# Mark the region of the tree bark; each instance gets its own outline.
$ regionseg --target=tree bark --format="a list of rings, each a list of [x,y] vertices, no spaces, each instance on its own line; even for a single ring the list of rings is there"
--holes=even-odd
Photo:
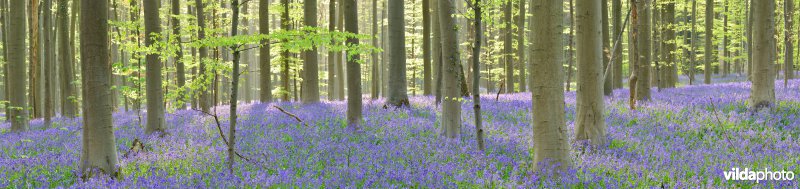
[[[327,73],[328,77],[327,90],[328,100],[336,100],[336,87],[337,83],[336,74],[336,60],[337,62],[336,56],[338,52],[332,51],[328,51]],[[329,31],[335,31],[337,22],[336,17],[337,13],[336,8],[336,0],[330,0],[329,7]],[[268,0],[261,0],[266,1]]]
[[[289,50],[285,48],[284,49],[281,54],[282,65],[281,76],[282,87],[281,94],[283,101],[290,101],[290,78],[289,61],[290,57]],[[281,13],[281,28],[285,31],[290,30],[289,25],[290,27],[290,19],[289,15],[290,11],[289,6],[289,0],[281,0],[281,5],[283,6],[283,10]],[[288,40],[284,40],[284,43],[288,42]]]
[[[27,99],[25,87],[26,81],[25,72],[26,68],[25,59],[26,54],[25,43],[25,39],[26,21],[27,13],[25,13],[25,1],[10,1],[8,9],[9,19],[8,36],[9,36],[7,45],[9,53],[7,66],[9,71],[8,84],[9,82],[9,96],[10,104],[9,113],[11,120],[11,132],[23,132],[28,130],[29,126],[29,119]]]
[[[542,163],[547,162],[552,164],[559,165],[560,169],[565,170],[573,165],[569,154],[570,148],[566,130],[565,112],[552,110],[564,110],[563,65],[564,61],[563,40],[563,0],[545,0],[532,2],[534,18],[531,22],[539,29],[534,30],[531,41],[533,45],[530,51],[537,60],[532,62],[531,76],[534,77],[532,85],[532,109],[533,131],[533,146],[535,171]]]
[[[228,149],[228,160],[227,165],[230,172],[232,175],[234,172],[233,165],[234,165],[236,156],[235,147],[236,128],[238,116],[237,112],[238,102],[238,88],[240,73],[240,65],[241,50],[237,49],[236,45],[229,47],[232,54],[232,64],[230,98],[230,115],[229,124]],[[231,36],[234,37],[238,35],[240,7],[239,0],[232,0],[230,7],[232,9],[231,30]]]
[[[753,28],[759,28],[753,30],[753,78],[750,97],[751,107],[755,110],[771,107],[775,102],[775,94],[774,87],[775,72],[774,70],[776,59],[773,52],[775,50],[776,40],[773,36],[775,33],[776,23],[774,15],[775,7],[775,0],[756,0],[751,3],[754,9],[753,16]]]
[[[302,102],[307,104],[312,103],[317,103],[320,101],[319,86],[319,77],[318,52],[316,46],[305,52],[303,67],[303,83]],[[304,22],[306,27],[317,27],[317,0],[304,0]]]
[[[208,47],[202,46],[199,48],[198,55],[199,53],[198,61],[200,61],[199,66],[198,75],[196,79],[200,79],[202,83],[201,87],[199,91],[198,99],[201,110],[205,112],[209,112],[212,105],[212,101],[211,96],[208,91],[212,91],[214,89],[211,87],[215,84],[212,83],[214,76],[208,73],[212,73],[206,70],[205,60],[208,56]],[[204,7],[203,0],[195,0],[195,2],[198,26],[198,40],[205,40],[205,31],[205,20]]]
[[[28,17],[29,41],[28,43],[29,47],[29,57],[28,61],[29,65],[28,75],[29,73],[28,82],[28,91],[30,106],[33,118],[40,118],[42,105],[40,99],[41,92],[39,83],[41,83],[40,78],[41,74],[40,61],[40,46],[39,17],[39,0],[30,0],[28,6],[30,17]]]
[[[614,49],[614,53],[613,57],[615,57],[612,63],[613,73],[612,71],[613,83],[613,89],[623,88],[623,77],[622,62],[623,64],[622,53],[623,49],[622,47],[618,47]],[[614,36],[621,35],[623,27],[622,24],[622,5],[621,0],[612,0],[613,32]],[[615,42],[613,43],[617,44],[617,43],[621,46],[623,44],[621,42]],[[617,41],[618,40],[622,40],[620,37]]]
[[[360,55],[355,55],[351,56],[347,56],[347,76],[348,88],[347,111],[347,117],[348,125],[357,129],[362,119],[362,101],[361,94],[362,96],[361,81],[361,69],[359,63]],[[343,0],[343,5],[342,9],[344,14],[345,26],[345,31],[351,33],[358,34],[358,10],[356,0]],[[357,38],[348,38],[346,42],[348,47],[356,46],[359,42]]]
[[[388,94],[389,92],[388,104],[397,107],[409,106],[409,102],[407,92],[406,76],[405,39],[404,6],[404,0],[394,0],[388,2],[388,33],[389,37],[388,50],[390,71],[389,73],[389,83]]]
[[[381,67],[380,63],[378,59],[378,52],[372,52],[372,58],[371,91],[371,99],[379,99],[381,91]],[[378,5],[377,7],[378,1],[376,0],[372,0],[372,37],[373,35],[372,42],[373,47],[379,47],[377,38],[379,38],[378,33],[378,13],[377,15]],[[422,10],[427,10],[426,8]]]
[[[696,26],[697,19],[696,18],[697,4],[696,0],[692,0],[691,25],[691,32],[689,36],[690,40],[689,65],[688,64],[689,70],[689,85],[693,85],[695,80],[696,62],[696,37],[697,33]]]
[[[637,77],[641,81],[637,82],[636,99],[640,101],[650,101],[650,90],[651,86],[648,80],[650,77],[650,67],[651,56],[650,52],[651,44],[651,32],[650,23],[651,21],[649,16],[651,3],[651,0],[636,0],[636,4],[638,13],[636,38],[637,56]]]
[[[430,4],[430,0],[422,0],[422,20],[423,27],[422,38],[423,42],[422,46],[423,50],[423,95],[427,96],[432,94],[431,57],[431,29]]]
[[[83,112],[83,136],[80,169],[84,177],[91,177],[96,174],[108,174],[115,178],[118,174],[117,165],[117,152],[114,135],[111,99],[111,89],[110,78],[112,73],[108,55],[108,12],[96,10],[108,10],[108,1],[99,1],[83,0],[81,4],[81,14],[90,16],[81,16],[80,23],[80,39],[82,83],[83,88],[82,93],[84,99],[92,99],[84,101]]]
[[[603,34],[602,29],[602,7],[600,1],[582,1],[576,4],[576,29],[577,33],[576,40],[576,50],[578,66],[577,112],[576,125],[576,140],[589,140],[593,146],[599,146],[605,143],[606,137],[606,127],[603,114],[604,105],[603,94],[603,42],[602,38]]]
[[[42,34],[44,38],[43,55],[43,67],[44,73],[43,77],[44,81],[43,106],[44,127],[49,128],[51,124],[51,119],[53,115],[53,103],[52,105],[53,99],[52,82],[51,71],[55,68],[53,59],[55,54],[53,51],[52,30],[52,15],[51,10],[52,4],[52,0],[44,0],[43,5],[44,9],[42,10],[43,22]]]
[[[429,5],[431,6],[432,18],[436,18],[431,21],[432,33],[432,47],[433,71],[435,79],[434,87],[435,101],[437,105],[441,103],[442,97],[442,48],[441,37],[442,37],[440,28],[439,19],[440,10],[439,9],[439,2],[434,1]]]
[[[162,63],[158,54],[148,53],[146,57],[146,76],[147,118],[146,133],[161,132],[165,132],[165,116],[164,97],[161,74]],[[143,6],[145,14],[145,45],[151,48],[155,48],[154,45],[161,33],[161,27],[159,19],[159,15],[160,1],[156,0],[144,0]]]
[[[517,30],[518,51],[519,65],[518,63],[519,69],[519,92],[527,92],[528,90],[526,74],[526,67],[527,61],[525,60],[526,54],[526,46],[527,44],[525,38],[525,23],[526,15],[525,2],[528,0],[520,0],[519,9],[520,14],[517,20],[518,32]],[[480,56],[480,54],[473,54],[473,56]]]
[[[793,79],[794,77],[794,66],[793,62],[794,58],[793,41],[793,35],[791,31],[793,24],[793,11],[794,9],[793,0],[784,0],[784,19],[785,23],[784,26],[785,42],[784,73],[784,87],[788,86],[788,80]]]
[[[513,34],[512,23],[513,23],[512,16],[512,0],[506,0],[504,7],[504,19],[505,29],[503,47],[503,53],[505,68],[505,80],[505,89],[504,93],[515,93],[514,82],[514,61],[512,41],[513,37],[512,32]],[[442,45],[447,45],[446,43]]]
[[[677,38],[676,33],[674,27],[676,25],[675,18],[675,2],[668,2],[664,7],[665,10],[664,21],[667,26],[664,32],[664,40],[674,42],[665,42],[665,52],[664,54],[665,64],[667,68],[665,71],[666,81],[666,88],[675,88],[677,80],[675,76],[677,69],[674,52],[677,50]]]
[[[442,35],[442,55],[444,63],[442,69],[443,73],[442,77],[443,81],[442,91],[444,97],[442,105],[442,127],[446,129],[444,135],[449,138],[456,138],[460,135],[461,123],[461,100],[460,102],[461,94],[460,77],[461,71],[459,66],[460,62],[458,54],[458,44],[456,35]],[[440,12],[439,19],[440,28],[442,34],[447,33],[456,34],[456,25],[452,16],[454,13],[453,0],[438,0],[438,7]]]
[[[184,87],[186,79],[185,78],[185,68],[184,64],[181,60],[183,57],[183,48],[181,44],[182,42],[180,30],[180,20],[176,16],[181,15],[180,8],[180,0],[171,0],[171,14],[173,15],[172,20],[172,32],[177,42],[178,49],[176,53],[175,62],[174,62],[176,69],[176,75],[177,83],[178,87]],[[187,101],[183,94],[179,94],[178,100],[180,105],[178,108],[181,109],[185,109],[187,106]]]
[[[610,36],[609,26],[608,5],[607,0],[601,0],[600,4],[601,14],[600,13],[602,28],[602,60],[603,64],[601,74],[603,81],[603,93],[606,97],[612,95],[613,89],[613,76],[609,75],[605,75],[605,71],[610,65],[611,51]]]
[[[474,41],[472,61],[472,75],[473,103],[473,107],[475,116],[476,135],[478,148],[481,152],[485,151],[484,140],[484,132],[482,128],[481,102],[480,95],[480,63],[481,41],[483,36],[482,29],[482,5],[480,0],[475,0],[473,7],[475,15],[474,26],[475,37]],[[524,10],[524,5],[520,8]],[[521,81],[525,80],[525,78],[521,78]],[[520,14],[523,16],[526,14]]]
[[[711,84],[711,76],[713,73],[713,69],[711,63],[713,60],[713,40],[712,42],[713,34],[714,10],[713,11],[714,5],[714,0],[706,0],[705,19],[705,53],[704,59],[705,57],[704,66],[704,84]]]

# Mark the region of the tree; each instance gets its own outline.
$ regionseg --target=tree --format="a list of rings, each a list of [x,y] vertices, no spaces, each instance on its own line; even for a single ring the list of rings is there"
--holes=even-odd
[[[281,92],[283,101],[289,101],[290,78],[289,67],[289,62],[290,56],[288,48],[284,47],[281,54],[282,66],[281,74],[282,80],[282,90]],[[285,31],[289,30],[290,23],[290,19],[289,14],[290,14],[289,1],[287,0],[281,0],[281,3],[283,10],[281,13],[281,28]],[[284,43],[288,42],[288,40],[283,40]]]
[[[164,95],[162,85],[161,70],[162,64],[158,54],[154,52],[148,52],[146,58],[146,76],[147,118],[146,133],[161,132],[165,132],[165,118]],[[145,32],[145,45],[154,50],[156,41],[160,39],[161,27],[159,19],[159,12],[160,2],[157,0],[144,0],[143,5],[144,10]]]
[[[753,76],[750,99],[751,107],[755,110],[771,107],[775,102],[774,79],[776,58],[774,53],[776,40],[773,36],[775,34],[776,24],[774,15],[775,7],[775,0],[755,0],[751,3],[754,8],[753,17],[753,28],[759,28],[753,30]]]
[[[517,39],[518,43],[517,53],[519,60],[519,91],[524,92],[528,91],[528,87],[526,81],[527,80],[525,72],[526,62],[525,58],[526,56],[525,51],[526,53],[525,30],[525,21],[526,15],[525,2],[528,0],[520,0],[519,9],[519,16],[517,20],[517,25],[518,29],[517,34]],[[474,55],[479,55],[478,53]]]
[[[432,94],[431,59],[431,31],[430,4],[430,0],[422,0],[422,17],[423,31],[422,35],[423,39],[423,85],[423,94],[427,96]]]
[[[572,163],[569,153],[570,149],[566,131],[566,118],[564,110],[563,65],[564,61],[563,40],[563,0],[536,0],[531,4],[534,16],[531,21],[537,28],[533,32],[531,41],[533,45],[529,52],[539,61],[531,61],[530,77],[534,77],[532,85],[532,105],[533,135],[533,143],[534,163],[537,167],[545,162],[554,163],[564,169],[571,167]]]
[[[432,31],[432,48],[432,56],[433,72],[435,79],[434,87],[435,101],[437,105],[441,103],[442,97],[442,58],[441,45],[442,47],[441,38],[442,37],[441,33],[439,21],[439,16],[440,12],[439,8],[439,2],[433,1],[430,5],[431,9],[431,13],[432,19],[431,23]]]
[[[475,15],[474,23],[475,35],[472,60],[473,67],[472,71],[473,77],[472,87],[473,91],[473,106],[475,117],[476,135],[478,146],[479,151],[485,151],[482,125],[480,90],[480,58],[482,34],[482,17],[482,12],[481,7],[483,6],[480,0],[475,0],[473,7]],[[520,7],[524,10],[524,5]],[[522,78],[521,81],[526,79]]]
[[[210,81],[213,76],[205,72],[207,72],[205,64],[205,60],[208,56],[208,47],[200,46],[198,52],[198,59],[199,63],[197,80],[198,79],[202,81],[202,86],[199,90],[198,103],[202,111],[206,112],[210,112],[211,102],[211,97],[208,91],[210,88],[207,81]],[[203,0],[195,0],[195,2],[198,26],[198,35],[197,40],[204,40],[206,34],[205,27],[205,20],[204,7]]]
[[[714,0],[706,0],[705,19],[705,46],[704,48],[705,52],[704,59],[705,57],[704,66],[704,84],[711,84],[711,76],[713,73],[711,63],[713,60],[713,32],[714,12],[713,8],[714,8]]]
[[[333,51],[328,51],[327,70],[328,80],[327,86],[327,90],[328,100],[337,100],[336,89],[337,82],[335,69],[337,58],[337,52]],[[330,0],[329,7],[329,31],[335,31],[337,22],[336,17],[336,4],[337,0]]]
[[[270,42],[268,39],[264,39],[259,49],[260,89],[260,101],[266,103],[272,101],[271,72],[270,57],[271,59],[270,48]],[[259,0],[259,28],[260,34],[265,35],[269,35],[269,0]]]
[[[380,96],[382,86],[381,85],[381,65],[378,59],[378,52],[372,52],[372,59],[371,90],[371,95],[372,99],[378,99]],[[380,27],[378,24],[378,18],[377,14],[378,10],[378,0],[372,0],[372,36],[374,36],[372,39],[372,44],[374,47],[378,47],[378,27]]]
[[[648,80],[650,77],[650,62],[651,60],[650,49],[651,41],[650,36],[651,32],[650,23],[651,21],[649,16],[650,12],[651,0],[635,0],[636,8],[638,12],[637,23],[636,41],[637,57],[636,69],[637,77],[642,81],[636,82],[636,99],[640,101],[650,101],[650,90],[651,86]]]
[[[692,0],[692,10],[690,20],[691,18],[691,31],[689,35],[690,42],[689,63],[688,68],[689,66],[689,85],[690,85],[694,84],[696,67],[696,48],[695,50],[696,44],[696,24],[697,20],[696,18],[697,0]]]
[[[793,60],[794,58],[793,53],[793,35],[791,31],[793,24],[793,14],[792,14],[794,7],[793,0],[784,0],[784,22],[785,20],[784,28],[785,46],[784,50],[785,54],[784,63],[784,87],[788,86],[788,80],[793,79],[794,75],[793,68],[794,67]]]
[[[665,83],[667,88],[674,88],[677,81],[675,74],[677,74],[677,71],[674,52],[677,50],[677,39],[676,33],[674,27],[676,25],[675,20],[675,1],[670,1],[665,4],[664,11],[664,21],[667,27],[664,30],[664,39],[665,47],[664,57],[665,61],[666,69],[664,74],[666,79]]]
[[[622,47],[616,47],[613,53],[614,53],[613,57],[615,57],[612,63],[611,62],[613,71],[611,75],[612,75],[613,79],[613,88],[616,89],[623,88],[622,55]],[[614,36],[621,35],[623,29],[622,22],[622,5],[621,0],[612,0],[613,32]],[[619,44],[621,46],[621,42],[614,41],[615,44]],[[621,40],[623,39],[615,37],[615,40]]]
[[[235,146],[236,128],[238,116],[237,111],[238,101],[238,88],[240,73],[240,59],[242,50],[238,49],[239,45],[233,45],[229,47],[232,53],[232,64],[230,98],[230,111],[228,143],[228,158],[227,167],[232,175],[234,171],[232,166],[235,162]],[[234,37],[238,35],[240,5],[238,0],[232,0],[230,6],[232,11],[231,28],[231,36]]]
[[[360,55],[356,53],[347,52],[347,81],[348,88],[347,111],[347,118],[349,126],[357,128],[361,121],[362,117],[362,102],[361,95],[362,97],[361,80],[361,70],[359,61]],[[357,12],[358,10],[356,0],[343,0],[342,11],[344,13],[345,27],[345,32],[357,34],[358,32],[358,23]],[[348,47],[352,47],[358,45],[358,39],[354,37],[351,37],[347,39],[346,43]]]
[[[114,177],[118,174],[117,165],[117,153],[113,125],[110,77],[112,73],[108,53],[108,43],[109,39],[108,30],[108,12],[96,10],[108,10],[108,1],[99,1],[83,0],[81,4],[81,14],[90,16],[80,16],[81,57],[82,91],[84,99],[92,99],[84,101],[83,112],[83,127],[82,148],[80,169],[85,177],[91,177],[96,174],[108,174]]]
[[[513,32],[512,25],[513,22],[512,17],[512,5],[511,0],[505,0],[504,11],[504,18],[505,28],[504,39],[503,46],[504,44],[503,52],[505,67],[505,93],[515,93],[514,82],[514,72],[512,48],[513,48],[512,43],[512,30]]]
[[[42,34],[44,38],[43,55],[43,67],[44,73],[43,77],[44,81],[44,89],[43,98],[44,110],[43,108],[44,126],[48,129],[51,125],[51,119],[53,115],[53,103],[52,78],[51,71],[55,68],[53,59],[55,55],[53,46],[54,47],[51,35],[52,35],[52,13],[51,15],[52,0],[44,0],[43,9],[41,14],[43,15]]]
[[[408,106],[409,102],[407,93],[406,74],[405,32],[404,13],[404,0],[393,0],[388,2],[388,45],[389,71],[389,86],[388,91],[389,97],[387,103],[392,106],[399,107]]]
[[[455,35],[442,35],[442,46],[443,67],[441,67],[443,73],[442,77],[443,81],[442,91],[444,96],[442,108],[442,126],[445,130],[444,135],[449,138],[456,138],[460,133],[461,121],[461,94],[460,77],[461,71],[459,67],[460,62],[458,54],[458,43]],[[438,6],[439,10],[439,20],[441,33],[447,33],[454,34],[457,32],[455,23],[453,17],[454,13],[453,0],[439,0]]]
[[[73,66],[73,58],[69,41],[70,41],[69,34],[70,28],[68,24],[69,19],[67,14],[68,8],[68,0],[58,0],[58,27],[59,29],[57,33],[58,55],[58,61],[61,65],[62,72],[61,73],[61,83],[60,83],[62,103],[62,115],[66,117],[75,117],[77,113],[77,103],[75,91],[75,86],[72,82],[74,78]]]
[[[305,52],[303,67],[303,75],[304,73],[303,82],[304,82],[303,87],[302,99],[303,103],[316,103],[320,101],[319,87],[318,54],[317,47],[313,47]],[[307,27],[317,27],[317,0],[304,0],[304,22]]]
[[[30,15],[28,23],[29,39],[28,45],[29,45],[29,57],[28,61],[29,65],[28,75],[29,73],[28,92],[30,105],[32,109],[32,118],[40,118],[42,109],[41,98],[41,84],[40,77],[41,75],[40,60],[41,47],[39,46],[41,43],[39,27],[39,6],[39,0],[30,0],[28,9]]]
[[[185,68],[184,64],[181,60],[183,57],[183,49],[181,43],[182,43],[180,31],[181,30],[180,23],[180,19],[177,17],[181,14],[180,9],[180,0],[172,0],[171,3],[172,25],[172,34],[177,42],[178,49],[176,53],[175,62],[174,62],[176,69],[176,75],[177,83],[178,87],[184,87],[186,79],[185,78],[186,73],[185,72]],[[182,94],[181,94],[178,100],[181,104],[180,108],[185,110],[186,106],[185,99]]]
[[[606,131],[605,118],[603,115],[604,104],[603,95],[603,49],[601,8],[603,8],[600,1],[582,1],[576,4],[576,25],[577,35],[576,41],[577,47],[576,52],[578,67],[577,110],[576,127],[576,140],[589,140],[592,145],[597,146],[601,145],[605,143]]]
[[[27,131],[29,126],[28,122],[29,118],[27,107],[27,102],[25,86],[26,79],[25,75],[26,71],[25,58],[26,53],[25,44],[26,17],[25,8],[25,1],[10,1],[8,9],[9,19],[8,35],[9,35],[7,47],[9,52],[8,61],[8,68],[9,72],[8,83],[10,89],[9,94],[10,105],[9,112],[11,119],[11,131],[16,132],[20,132]]]
[[[611,76],[612,72],[609,70],[611,54],[610,40],[609,25],[608,6],[607,0],[602,0],[600,4],[601,11],[601,15],[602,24],[601,22],[602,36],[602,59],[603,65],[600,72],[603,79],[603,93],[606,97],[612,95],[613,89],[613,76]]]

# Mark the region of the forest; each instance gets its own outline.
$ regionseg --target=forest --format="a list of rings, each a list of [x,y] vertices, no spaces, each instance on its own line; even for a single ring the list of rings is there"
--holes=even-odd
[[[0,0],[0,188],[800,188],[800,135],[800,81],[796,67],[800,61],[800,25],[799,0]]]

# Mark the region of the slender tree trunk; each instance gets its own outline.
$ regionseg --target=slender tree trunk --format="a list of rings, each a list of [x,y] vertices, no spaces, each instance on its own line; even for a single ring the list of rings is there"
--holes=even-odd
[[[636,3],[638,14],[637,36],[636,45],[638,52],[638,58],[636,71],[638,72],[637,77],[642,81],[637,82],[636,99],[640,101],[650,101],[650,90],[651,86],[648,80],[650,77],[650,65],[651,57],[650,53],[651,43],[650,20],[649,16],[650,12],[651,0],[636,0]]]
[[[208,56],[208,47],[200,46],[198,52],[199,56],[198,59],[200,62],[198,71],[198,75],[196,79],[200,79],[202,83],[202,87],[199,91],[198,99],[201,110],[205,112],[209,112],[212,105],[211,94],[207,91],[212,91],[214,84],[212,83],[214,76],[208,73],[212,73],[206,70],[205,60]],[[205,16],[204,11],[205,5],[203,4],[203,0],[195,0],[195,2],[198,26],[198,35],[197,40],[204,40],[206,35],[205,26]]]
[[[574,45],[575,27],[574,4],[574,0],[569,0],[569,18],[570,24],[568,40],[567,57],[566,56],[568,63],[568,67],[566,79],[566,91],[570,91],[571,89],[571,81],[574,69],[573,68],[573,57]]]
[[[614,53],[613,57],[615,57],[612,63],[613,73],[611,74],[613,78],[613,89],[623,88],[623,84],[622,79],[623,81],[622,62],[623,64],[622,54],[623,48],[619,47],[614,49]],[[622,24],[622,5],[621,0],[612,0],[612,5],[613,27],[613,32],[614,36],[621,35],[623,27]],[[623,43],[615,41],[614,43],[620,45]],[[621,38],[616,40],[622,40]]]
[[[483,35],[482,30],[482,5],[480,0],[475,0],[473,7],[475,15],[474,26],[475,37],[474,41],[472,61],[472,70],[473,74],[472,78],[473,100],[473,107],[475,116],[476,134],[478,149],[481,151],[485,151],[484,140],[484,132],[482,128],[481,103],[480,94],[480,63],[481,43]],[[524,5],[520,7],[524,10]],[[525,81],[525,78],[520,79]]]
[[[564,109],[563,70],[564,56],[563,46],[563,1],[551,0],[548,1],[533,1],[533,23],[538,29],[533,31],[531,54],[539,60],[532,62],[531,76],[533,77],[532,110],[533,130],[538,131],[533,133],[533,142],[534,164],[537,168],[541,163],[548,162],[557,165],[564,171],[573,165],[569,154],[570,148],[566,130],[565,111],[551,111]]]
[[[713,35],[714,9],[713,11],[714,5],[714,0],[706,0],[705,19],[705,48],[704,59],[705,57],[704,66],[704,84],[711,84],[711,76],[713,73],[711,63],[713,60],[713,43],[712,39]]]
[[[431,29],[430,4],[430,0],[422,0],[422,14],[423,34],[422,32],[423,42],[422,46],[423,50],[423,95],[427,96],[432,94],[431,57]]]
[[[0,14],[0,25],[2,25],[2,30],[3,56],[3,60],[7,63],[3,65],[3,96],[4,96],[3,100],[10,102],[10,96],[9,71],[8,70],[10,62],[9,61],[9,52],[8,36],[9,28],[8,24],[10,23],[9,20],[8,1],[4,0],[0,0],[0,4],[2,11]],[[7,104],[4,109],[6,121],[11,121],[10,108],[10,104]]]
[[[184,64],[181,60],[183,57],[183,48],[181,44],[182,42],[180,30],[181,30],[180,21],[176,16],[181,15],[180,8],[180,0],[171,0],[171,14],[173,15],[172,20],[172,33],[176,40],[178,46],[178,50],[176,53],[175,62],[177,83],[178,87],[184,87],[186,79],[185,78],[185,68]],[[187,106],[187,100],[184,96],[184,94],[180,94],[178,99],[180,106],[177,108],[181,109],[185,109]]]
[[[576,26],[578,28],[576,38],[578,69],[577,109],[576,128],[576,140],[589,140],[592,145],[597,146],[604,144],[606,139],[606,127],[603,114],[604,105],[603,92],[603,56],[602,8],[601,1],[581,1],[575,5],[576,9]]]
[[[339,52],[329,51],[328,54],[328,58],[327,62],[328,66],[327,68],[328,74],[328,82],[327,84],[328,100],[336,100],[336,88],[337,84],[336,73],[336,54]],[[336,22],[337,24],[336,17],[336,0],[330,0],[329,7],[329,31],[336,31]],[[263,0],[261,1],[267,1]]]
[[[512,32],[513,34],[512,23],[513,23],[512,16],[512,0],[506,0],[504,7],[504,17],[505,29],[504,40],[503,53],[505,68],[505,89],[504,93],[515,93],[514,82],[514,63],[513,59],[514,57],[512,53],[513,49],[512,42],[513,37]]]
[[[371,99],[379,99],[381,91],[381,76],[380,67],[381,69],[380,63],[378,59],[378,52],[372,52],[372,59],[371,90]],[[372,45],[375,47],[379,47],[377,38],[379,38],[378,33],[378,13],[377,15],[378,5],[377,7],[378,1],[376,0],[372,0]]]
[[[693,85],[694,84],[696,67],[696,48],[695,50],[696,44],[696,38],[697,32],[696,27],[697,17],[696,19],[697,4],[696,0],[692,0],[691,25],[691,32],[689,37],[690,39],[690,51],[689,58],[690,56],[689,67],[689,85]]]
[[[526,15],[525,2],[528,0],[520,0],[519,8],[520,14],[517,20],[517,26],[518,28],[517,33],[518,49],[517,47],[518,53],[517,53],[519,60],[519,92],[527,92],[528,90],[525,71],[526,63],[525,56],[526,58],[526,51],[525,30],[525,23]],[[472,56],[478,56],[481,54],[475,54]]]
[[[53,51],[54,50],[51,36],[52,34],[52,13],[51,15],[52,0],[44,0],[42,15],[43,17],[43,23],[42,34],[44,38],[43,55],[43,67],[44,73],[43,77],[44,81],[44,90],[43,97],[44,111],[43,109],[44,124],[45,128],[49,128],[51,124],[52,111],[53,105],[52,107],[53,94],[51,89],[52,81],[51,72],[55,67],[53,58],[55,54]]]
[[[29,119],[28,108],[25,86],[26,79],[25,75],[26,71],[25,57],[26,53],[25,44],[25,39],[26,21],[27,13],[25,13],[25,1],[11,0],[8,8],[9,20],[8,34],[7,45],[9,53],[7,66],[9,71],[8,81],[9,85],[9,96],[10,104],[9,113],[11,120],[11,132],[23,132],[28,130],[29,126]]]
[[[37,118],[41,117],[40,94],[39,85],[40,73],[40,69],[39,65],[40,61],[40,50],[39,43],[40,45],[39,18],[39,0],[29,0],[28,7],[30,17],[28,17],[29,41],[29,57],[28,61],[29,65],[28,90],[29,100],[32,110],[32,118]]]
[[[111,86],[110,82],[111,72],[111,66],[109,65],[108,46],[109,37],[108,32],[108,18],[107,11],[96,11],[108,9],[108,1],[99,1],[83,0],[81,6],[81,14],[90,16],[81,16],[80,23],[80,37],[82,84],[83,88],[82,92],[84,99],[91,99],[84,102],[83,111],[83,140],[80,169],[84,177],[92,177],[96,174],[109,174],[113,177],[118,176],[117,163],[117,152],[114,133],[111,100]],[[100,171],[99,173],[93,171]]]
[[[728,33],[728,13],[729,15],[728,9],[728,5],[726,0],[722,0],[723,8],[723,12],[721,16],[723,20],[723,34],[722,38],[723,38],[721,46],[722,46],[723,51],[722,58],[720,58],[721,67],[723,77],[727,76],[730,72],[731,63],[733,63],[733,62],[730,58],[730,52],[728,48],[729,44]]]
[[[228,143],[228,160],[227,165],[230,172],[232,175],[234,172],[233,166],[235,162],[235,145],[236,129],[238,116],[237,112],[238,102],[237,103],[238,95],[238,88],[240,73],[240,65],[241,50],[236,49],[236,45],[230,47],[230,51],[232,52],[232,64],[230,98],[230,117]],[[239,0],[232,0],[231,5],[232,13],[231,36],[233,37],[238,35],[240,7]]]
[[[771,107],[775,102],[774,79],[776,58],[773,53],[777,40],[773,37],[775,33],[776,23],[774,15],[775,7],[775,0],[757,0],[752,2],[753,10],[753,28],[759,28],[753,30],[753,80],[751,89],[750,104],[754,110]]]
[[[319,76],[318,54],[317,47],[312,47],[311,50],[305,51],[303,67],[303,86],[302,101],[307,104],[312,103],[316,103],[320,101],[319,86]],[[304,23],[306,27],[317,27],[317,0],[304,0]]]
[[[272,93],[271,76],[271,67],[270,63],[271,59],[270,48],[270,43],[269,39],[264,39],[261,43],[263,44],[259,49],[259,66],[260,72],[259,77],[260,83],[260,101],[266,103],[271,102],[273,99]],[[269,12],[269,0],[259,0],[259,30],[260,34],[264,35],[268,35],[270,33]]]
[[[336,53],[336,76],[337,81],[336,92],[338,100],[345,100],[346,83],[345,78],[346,77],[344,68],[346,63],[344,52],[341,51]],[[338,0],[339,6],[339,11],[337,11],[337,25],[338,31],[344,31],[344,23],[345,21],[343,17],[344,13],[342,8],[343,4],[342,0]]]
[[[283,101],[290,101],[290,82],[289,63],[290,55],[288,49],[284,48],[281,54],[282,62],[281,78],[282,84],[281,96]],[[281,0],[281,5],[283,6],[283,10],[281,13],[281,28],[286,31],[290,30],[289,25],[290,27],[290,19],[289,15],[290,13],[289,4],[289,0]],[[288,40],[284,40],[284,43],[288,42]]]
[[[431,6],[432,18],[436,18],[431,21],[432,33],[432,42],[433,70],[435,78],[434,92],[435,94],[435,102],[437,105],[440,104],[443,96],[442,91],[442,55],[442,46],[441,39],[442,37],[439,18],[440,11],[439,8],[439,2],[434,1],[429,5]]]
[[[784,87],[786,88],[788,85],[788,80],[793,79],[794,77],[794,66],[793,62],[794,58],[793,52],[794,53],[792,41],[793,39],[793,35],[791,31],[793,24],[793,8],[794,10],[793,0],[784,0],[784,16],[785,25],[784,23],[785,43],[784,71]]]
[[[347,77],[348,87],[347,112],[348,126],[358,128],[362,118],[362,100],[361,96],[362,92],[361,85],[361,70],[359,62],[360,55],[356,55],[352,56],[347,56],[347,69],[348,73]],[[346,32],[358,34],[358,10],[356,0],[343,0],[342,9],[344,14],[345,26],[345,30]],[[347,38],[347,46],[353,46],[358,45],[359,42],[357,38]]]
[[[667,26],[664,31],[665,33],[665,41],[673,41],[671,42],[664,42],[666,48],[665,49],[664,58],[667,69],[665,74],[666,78],[666,88],[674,88],[677,78],[673,76],[677,69],[674,52],[677,50],[676,46],[677,40],[675,30],[674,28],[676,24],[675,19],[675,2],[668,2],[664,8],[665,10],[664,21]]]
[[[460,79],[459,74],[462,74],[459,68],[460,61],[458,54],[458,44],[456,35],[442,35],[442,55],[444,64],[442,68],[443,74],[443,84],[442,88],[444,96],[442,110],[442,126],[445,130],[444,135],[449,138],[456,138],[460,135],[461,123],[461,104]],[[440,28],[442,34],[447,33],[456,34],[456,24],[452,16],[455,12],[452,0],[438,0],[438,7],[440,12],[439,19]]]
[[[607,0],[602,0],[600,4],[602,25],[602,58],[603,66],[601,72],[601,76],[603,76],[603,93],[606,97],[612,95],[613,89],[613,76],[609,75],[604,75],[606,69],[610,66],[611,50],[610,37],[609,24],[608,5]]]
[[[146,56],[147,62],[146,66],[147,110],[147,120],[146,133],[161,132],[165,132],[165,112],[161,73],[162,64],[158,54],[149,54]],[[148,47],[152,47],[156,41],[156,36],[160,36],[161,31],[161,27],[159,19],[159,10],[160,4],[158,0],[144,0],[143,6],[145,13],[145,43]]]
[[[389,73],[389,86],[388,90],[389,96],[387,104],[397,107],[409,106],[409,102],[407,94],[406,73],[405,40],[404,1],[400,0],[388,1],[388,19],[389,23],[388,30],[389,36],[388,50],[390,71]]]

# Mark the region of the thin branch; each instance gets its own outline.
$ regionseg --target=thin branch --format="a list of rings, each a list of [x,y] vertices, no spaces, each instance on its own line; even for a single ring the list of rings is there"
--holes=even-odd
[[[275,108],[279,110],[285,114],[293,118],[300,123],[302,123],[304,126],[308,127],[308,124],[306,123],[301,119],[297,116],[291,113],[290,113],[278,106],[272,106]]]

